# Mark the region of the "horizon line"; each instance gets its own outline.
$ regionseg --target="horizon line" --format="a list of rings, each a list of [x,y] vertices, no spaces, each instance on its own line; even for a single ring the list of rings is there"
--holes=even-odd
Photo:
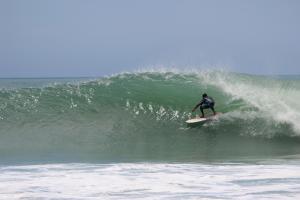
[[[111,75],[87,76],[37,76],[27,77],[23,76],[9,77],[0,77],[0,79],[64,79],[81,78],[102,78],[108,76],[114,75],[116,74],[111,74]],[[257,74],[253,73],[235,72],[231,72],[234,73],[250,75],[265,76],[271,76],[269,77],[276,76],[300,76],[300,72],[299,74]],[[120,74],[122,74],[121,72]]]

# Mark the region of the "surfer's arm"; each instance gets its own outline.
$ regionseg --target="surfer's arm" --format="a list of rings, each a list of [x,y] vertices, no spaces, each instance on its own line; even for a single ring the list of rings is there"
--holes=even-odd
[[[202,100],[193,108],[192,112],[194,112],[199,106],[203,104],[203,100]]]

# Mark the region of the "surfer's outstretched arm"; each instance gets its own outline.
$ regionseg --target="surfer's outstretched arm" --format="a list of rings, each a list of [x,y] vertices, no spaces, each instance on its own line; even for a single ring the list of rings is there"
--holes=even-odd
[[[193,112],[201,105],[199,104],[198,104],[193,108],[192,112]]]
[[[203,100],[201,101],[193,108],[192,112],[194,112],[199,106],[203,104]]]

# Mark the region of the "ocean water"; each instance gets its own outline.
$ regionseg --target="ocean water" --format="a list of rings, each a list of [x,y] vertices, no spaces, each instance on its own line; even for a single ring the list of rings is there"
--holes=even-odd
[[[300,197],[300,76],[262,76],[242,74],[219,71],[146,70],[133,73],[125,73],[102,78],[42,79],[0,79],[0,199],[271,199],[296,199]],[[197,127],[186,127],[185,120],[193,116],[191,110],[205,92],[216,100],[216,110],[223,113],[218,119]]]

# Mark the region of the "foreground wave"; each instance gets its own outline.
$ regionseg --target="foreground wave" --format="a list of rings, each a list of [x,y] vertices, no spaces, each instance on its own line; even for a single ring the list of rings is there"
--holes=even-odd
[[[38,86],[14,89],[3,88],[0,92],[0,127],[0,150],[1,162],[22,162],[41,161],[45,162],[68,161],[143,161],[147,160],[172,161],[190,161],[256,158],[277,157],[296,155],[300,155],[300,102],[300,81],[296,79],[276,78],[230,73],[218,71],[196,71],[192,72],[172,71],[146,71],[137,73],[126,73],[110,77],[86,81],[81,81],[38,87]],[[217,103],[216,110],[225,114],[217,121],[211,122],[200,128],[187,128],[184,121],[192,116],[190,111],[198,101],[203,91],[213,96]]]
[[[224,163],[212,165],[206,164],[187,164],[141,163],[95,164],[64,164],[30,165],[0,167],[0,199],[101,199],[195,199],[279,199],[299,199],[300,195],[300,174],[298,173],[300,169],[299,163],[290,163],[285,162],[285,164],[265,164],[261,163],[257,165]]]

